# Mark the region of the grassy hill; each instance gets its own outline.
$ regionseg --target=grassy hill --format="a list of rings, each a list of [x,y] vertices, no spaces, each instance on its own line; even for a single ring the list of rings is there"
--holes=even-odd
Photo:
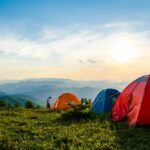
[[[68,113],[60,112],[52,112],[48,110],[41,109],[33,110],[18,109],[9,111],[5,110],[0,110],[0,150],[6,149],[10,150],[15,149],[46,149],[52,150],[56,149],[77,150],[124,150],[149,150],[150,144],[150,128],[138,128],[128,127],[127,122],[118,123],[114,123],[111,119],[109,114],[97,115],[92,114],[87,112],[66,112]]]
[[[4,96],[0,96],[0,101],[4,101],[5,103],[13,105],[17,103],[18,104],[21,106],[24,106],[25,102],[28,100],[32,101],[35,105],[36,103],[36,99],[32,97],[24,95],[2,95]]]

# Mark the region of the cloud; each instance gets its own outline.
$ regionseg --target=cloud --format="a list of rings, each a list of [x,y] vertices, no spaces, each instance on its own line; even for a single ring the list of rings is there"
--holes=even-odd
[[[83,63],[85,61],[81,60],[78,60],[79,63]]]
[[[123,27],[124,28],[125,26],[125,28],[129,26],[130,25],[126,22],[116,22],[114,23],[110,22],[112,23],[107,23],[102,26],[108,28],[120,27],[118,28]]]
[[[89,59],[87,60],[88,62],[94,64],[99,62],[97,61],[93,60]]]
[[[50,59],[53,57],[62,56],[65,60],[70,58],[73,62],[76,58],[78,61],[81,57],[83,61],[90,58],[95,61],[99,59],[99,55],[102,55],[102,57],[107,57],[109,52],[110,47],[111,47],[116,44],[123,41],[129,41],[131,40],[137,43],[136,39],[138,40],[142,35],[144,33],[137,33],[121,32],[111,33],[113,32],[107,33],[103,33],[103,31],[96,33],[95,30],[85,30],[71,31],[71,34],[62,34],[48,29],[44,29],[44,31],[40,32],[39,36],[35,39],[34,40],[22,35],[8,33],[8,35],[11,34],[11,36],[0,36],[0,52],[6,55],[21,57],[21,56],[34,58],[41,59]],[[144,38],[142,41],[145,40]]]
[[[145,65],[150,63],[148,57],[150,53],[149,48],[150,46],[149,31],[142,32],[140,31],[132,31],[132,29],[128,30],[131,24],[127,23],[108,23],[100,26],[78,29],[74,28],[70,28],[69,30],[54,29],[49,27],[44,28],[37,34],[36,38],[30,38],[25,34],[13,32],[7,30],[5,34],[0,34],[0,67],[5,66],[6,69],[18,67],[19,68],[23,67],[26,68],[30,67],[31,68],[47,68],[55,67],[62,68],[59,74],[61,76],[68,73],[71,77],[70,71],[73,67],[77,73],[78,72],[77,78],[84,76],[86,72],[91,72],[90,77],[94,79],[108,77],[116,80],[115,75],[119,76],[118,70],[123,69],[122,72],[131,66],[127,62],[124,66],[115,61],[112,57],[112,49],[122,42],[130,44],[136,49],[136,57],[132,60],[130,62],[134,68],[134,74],[139,74],[143,72],[145,74],[142,69],[136,68],[136,66],[145,66],[144,69],[146,73],[150,70]],[[116,26],[126,28],[126,30],[116,30]],[[106,28],[113,28],[110,30],[106,32]],[[80,72],[77,70],[82,67]],[[96,72],[97,76],[93,74]],[[56,76],[58,74],[52,73]],[[92,67],[88,67],[92,64]],[[108,76],[108,74],[113,76]],[[43,69],[40,70],[43,72]],[[57,72],[54,68],[55,72]],[[115,28],[115,30],[112,29]]]

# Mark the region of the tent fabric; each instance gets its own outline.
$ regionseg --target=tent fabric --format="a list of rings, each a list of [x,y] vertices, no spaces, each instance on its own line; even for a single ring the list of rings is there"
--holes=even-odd
[[[66,110],[70,109],[72,105],[79,105],[80,104],[80,100],[75,95],[71,93],[65,93],[61,95],[60,95],[55,102],[54,107],[53,105],[53,109],[62,110]]]
[[[113,105],[113,101],[116,100],[116,99],[118,96],[120,92],[114,89],[104,89],[106,90],[102,90],[97,96],[94,101],[92,105],[91,111],[96,113],[111,112],[112,107]]]
[[[128,123],[130,126],[141,125],[150,125],[150,108],[149,110],[150,104],[150,75],[146,75],[144,76],[139,78],[134,81],[127,86],[122,92],[114,105],[112,110],[112,114],[113,120],[117,122],[122,120],[127,117],[128,121]]]

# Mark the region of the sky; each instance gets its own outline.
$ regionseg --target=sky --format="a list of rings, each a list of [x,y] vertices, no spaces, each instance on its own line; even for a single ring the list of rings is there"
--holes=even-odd
[[[12,79],[10,80],[33,78],[63,78],[79,80],[102,80],[125,81],[129,81],[146,74],[150,74],[150,58],[149,60],[150,52],[150,0],[0,0],[0,80]]]

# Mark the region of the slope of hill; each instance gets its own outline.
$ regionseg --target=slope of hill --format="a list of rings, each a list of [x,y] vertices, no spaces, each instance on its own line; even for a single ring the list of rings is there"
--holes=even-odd
[[[13,105],[17,103],[18,104],[21,106],[24,106],[25,102],[29,100],[30,101],[32,101],[35,105],[36,103],[36,99],[32,97],[24,95],[2,95],[4,96],[0,96],[0,101],[4,101],[5,103]]]
[[[149,150],[150,146],[150,132],[149,128],[134,128],[128,127],[127,122],[115,123],[111,120],[110,115],[106,115],[104,114],[96,116],[88,113],[79,113],[75,114],[51,112],[48,110],[40,109],[42,110],[20,110],[14,110],[12,111],[0,110],[0,128],[1,126],[0,135],[0,150],[13,149],[47,149],[54,150],[52,149],[73,150],[134,150]]]
[[[0,96],[4,96],[8,94],[7,93],[0,91]]]

